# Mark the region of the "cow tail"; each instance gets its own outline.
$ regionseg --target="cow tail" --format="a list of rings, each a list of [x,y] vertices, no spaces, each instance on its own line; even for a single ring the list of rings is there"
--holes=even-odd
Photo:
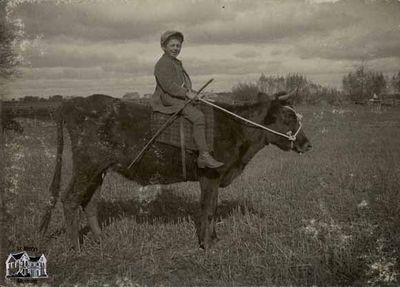
[[[51,220],[52,212],[56,205],[59,195],[60,191],[60,187],[62,166],[63,144],[63,127],[64,121],[61,111],[58,115],[57,122],[57,146],[56,163],[51,184],[49,188],[50,195],[50,199],[45,209],[45,212],[42,218],[40,226],[40,231],[44,234],[46,233]]]

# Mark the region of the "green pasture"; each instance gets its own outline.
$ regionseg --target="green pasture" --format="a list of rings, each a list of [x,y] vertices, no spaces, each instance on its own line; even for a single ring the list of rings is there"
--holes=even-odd
[[[304,129],[313,146],[313,150],[303,155],[282,151],[273,146],[268,146],[258,153],[238,179],[230,186],[220,190],[218,233],[220,240],[212,249],[205,251],[198,249],[195,222],[198,211],[199,187],[197,183],[184,183],[167,186],[141,187],[113,173],[108,173],[101,191],[99,213],[104,233],[104,240],[98,245],[87,231],[83,212],[81,218],[84,242],[82,252],[72,254],[66,246],[61,203],[58,204],[51,223],[48,237],[44,238],[39,235],[38,228],[42,210],[49,196],[48,189],[55,163],[56,132],[54,123],[19,119],[26,132],[21,135],[11,132],[6,132],[7,169],[7,208],[10,215],[10,252],[25,246],[34,246],[47,256],[49,279],[42,282],[52,286],[260,286],[324,286],[329,285],[380,286],[397,286],[400,282],[400,107],[349,106],[340,108],[327,106],[299,106],[297,110],[304,115]],[[71,171],[69,141],[67,137],[64,153],[62,187],[66,187]]]

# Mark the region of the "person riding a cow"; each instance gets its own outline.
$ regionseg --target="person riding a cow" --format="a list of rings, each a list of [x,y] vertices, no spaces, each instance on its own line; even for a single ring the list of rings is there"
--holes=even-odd
[[[151,104],[153,111],[155,111],[167,114],[172,114],[181,111],[181,115],[191,123],[193,127],[193,139],[199,151],[199,155],[197,162],[199,167],[217,168],[223,166],[223,163],[216,160],[210,155],[205,135],[205,118],[203,113],[198,109],[194,103],[198,95],[192,88],[191,80],[188,74],[182,65],[182,62],[177,57],[181,50],[184,37],[182,33],[177,31],[166,31],[161,36],[161,47],[164,53],[155,65],[154,74],[156,81],[156,87],[151,99]],[[185,103],[188,99],[193,101],[185,106]]]

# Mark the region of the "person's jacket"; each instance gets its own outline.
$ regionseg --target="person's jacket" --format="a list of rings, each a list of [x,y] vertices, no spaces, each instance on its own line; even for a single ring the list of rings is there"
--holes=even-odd
[[[169,114],[174,113],[181,109],[184,105],[187,91],[192,89],[192,84],[189,76],[183,67],[181,61],[165,53],[164,53],[155,66],[154,73],[156,80],[156,88],[151,99],[151,104],[153,111],[157,111]]]

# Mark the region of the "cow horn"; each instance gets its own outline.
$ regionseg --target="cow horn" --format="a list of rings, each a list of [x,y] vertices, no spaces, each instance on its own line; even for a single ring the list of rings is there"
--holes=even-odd
[[[296,94],[297,96],[298,88],[297,88],[295,89],[294,89],[290,92],[284,95],[278,96],[278,99],[282,101],[285,100],[287,100]]]

